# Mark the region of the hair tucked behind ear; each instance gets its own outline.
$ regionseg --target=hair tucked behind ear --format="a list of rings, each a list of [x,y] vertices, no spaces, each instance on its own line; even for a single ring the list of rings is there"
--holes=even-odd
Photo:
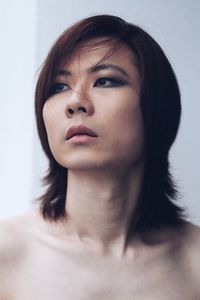
[[[170,148],[176,137],[180,121],[181,109],[180,94],[175,74],[168,60],[160,47],[151,36],[139,27],[129,23],[118,17],[109,15],[98,15],[83,20],[77,23],[68,29],[60,36],[51,49],[41,70],[36,87],[35,102],[35,108],[38,132],[43,149],[49,160],[49,169],[45,178],[44,182],[48,187],[45,193],[39,198],[41,211],[44,217],[50,220],[55,221],[65,216],[65,204],[67,188],[67,170],[58,164],[55,160],[50,150],[42,114],[43,106],[45,102],[51,95],[51,87],[59,67],[71,57],[71,53],[76,49],[84,46],[84,43],[90,41],[94,45],[93,39],[99,37],[103,38],[102,43],[111,42],[115,46],[120,43],[126,44],[133,51],[133,56],[136,60],[141,76],[141,108],[144,124],[145,133],[146,161],[144,179],[139,199],[137,205],[136,213],[130,226],[131,230],[135,232],[147,231],[153,229],[168,226],[176,227],[185,223],[185,216],[184,209],[180,207],[175,203],[178,198],[178,193],[171,174],[170,175],[169,152]]]

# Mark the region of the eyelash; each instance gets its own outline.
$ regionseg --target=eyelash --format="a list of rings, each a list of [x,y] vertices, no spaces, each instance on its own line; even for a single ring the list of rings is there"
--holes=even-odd
[[[110,77],[102,77],[98,79],[97,79],[94,84],[94,87],[107,88],[119,87],[125,85],[126,83],[126,82],[118,78]],[[61,93],[69,89],[68,85],[65,83],[61,82],[57,82],[53,85],[51,94],[54,94]],[[104,83],[109,81],[109,85],[96,85],[100,83],[100,81],[104,81]],[[64,85],[67,89],[61,90],[57,90]]]
[[[125,85],[125,81],[122,80],[117,78],[104,77],[100,77],[102,78],[97,79],[94,85],[95,87],[97,84],[97,83],[103,80],[105,83],[105,81],[109,81],[109,85],[107,86],[101,86],[104,87],[108,88],[113,87],[119,87]]]

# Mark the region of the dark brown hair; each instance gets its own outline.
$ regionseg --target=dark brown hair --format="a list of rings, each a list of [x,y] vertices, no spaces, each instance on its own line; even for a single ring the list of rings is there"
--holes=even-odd
[[[141,75],[141,98],[140,100],[145,132],[145,142],[146,162],[143,182],[140,196],[138,200],[136,214],[134,220],[130,227],[136,231],[144,231],[165,226],[174,226],[176,227],[185,223],[185,210],[174,203],[178,198],[177,190],[169,170],[169,150],[176,137],[180,121],[181,111],[180,95],[176,77],[172,68],[162,49],[150,35],[138,26],[129,23],[118,17],[110,15],[97,15],[83,20],[77,23],[68,29],[60,36],[51,49],[44,63],[40,72],[36,88],[35,99],[35,108],[38,132],[43,149],[46,154],[49,161],[49,168],[47,174],[44,179],[44,182],[48,187],[45,193],[39,198],[41,211],[44,217],[50,220],[55,221],[65,216],[65,206],[67,187],[67,169],[61,166],[54,158],[49,147],[47,136],[42,114],[43,106],[45,102],[51,95],[52,84],[57,72],[61,65],[69,59],[72,53],[86,42],[92,41],[95,38],[102,37],[105,42],[111,41],[115,49],[121,43],[126,44],[132,51],[137,60],[137,62]]]

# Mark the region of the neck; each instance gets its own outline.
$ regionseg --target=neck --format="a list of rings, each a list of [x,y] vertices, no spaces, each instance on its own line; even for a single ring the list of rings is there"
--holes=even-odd
[[[138,167],[131,171],[121,174],[117,174],[113,172],[103,172],[68,170],[67,194],[66,199],[66,208],[68,224],[68,228],[70,228],[70,233],[77,237],[80,241],[93,247],[99,251],[107,252],[112,250],[117,249],[123,253],[126,250],[127,244],[129,223],[131,218],[133,218],[142,183],[143,171],[143,165],[139,165]]]

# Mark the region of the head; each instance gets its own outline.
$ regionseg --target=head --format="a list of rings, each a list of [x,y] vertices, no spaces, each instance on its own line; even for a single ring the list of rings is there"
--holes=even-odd
[[[53,110],[56,100],[60,97],[59,104],[63,101],[62,93],[57,93],[58,89],[66,87],[55,85],[63,76],[63,71],[71,69],[75,71],[74,79],[70,79],[74,88],[71,93],[72,98],[74,92],[80,97],[85,97],[85,105],[81,108],[87,112],[84,118],[87,127],[90,123],[89,118],[94,110],[94,106],[87,88],[83,88],[87,83],[86,69],[90,69],[101,64],[107,65],[117,61],[127,64],[128,78],[121,76],[121,82],[125,87],[120,90],[121,96],[125,98],[125,104],[112,101],[99,106],[98,97],[95,96],[95,110],[101,109],[103,118],[111,126],[110,137],[110,145],[105,145],[106,149],[118,149],[118,159],[112,160],[112,156],[102,156],[107,152],[100,148],[95,149],[99,159],[97,167],[102,167],[102,160],[107,160],[111,167],[116,167],[116,161],[123,161],[123,166],[133,166],[145,155],[144,177],[141,192],[138,201],[136,223],[132,224],[135,230],[145,230],[150,227],[171,226],[177,226],[183,223],[183,210],[173,202],[177,196],[177,192],[169,171],[169,150],[176,137],[179,125],[181,113],[180,93],[175,75],[169,62],[161,48],[150,35],[140,28],[117,17],[108,15],[100,15],[85,19],[66,30],[58,39],[50,51],[41,70],[36,87],[35,107],[38,131],[43,149],[49,160],[49,169],[44,181],[49,186],[46,192],[40,199],[43,216],[51,220],[57,220],[65,215],[65,203],[67,187],[67,167],[69,163],[73,164],[73,155],[71,160],[56,148],[56,118],[52,118],[52,125],[47,117]],[[66,110],[68,115],[60,114],[62,104],[57,105],[58,113],[57,115],[61,125],[65,117],[70,120],[74,112],[70,110],[70,101]],[[115,131],[121,130],[123,141],[116,145]],[[80,75],[83,80],[82,88],[78,89],[75,83]],[[106,94],[110,93],[110,97],[114,97],[114,91],[107,89]],[[51,127],[55,128],[48,136],[47,127]],[[101,129],[100,123],[96,123],[97,129]],[[123,134],[128,127],[127,135]],[[87,155],[86,151],[83,150],[82,154]],[[112,115],[106,112],[112,111]],[[133,146],[139,144],[138,148]],[[66,129],[63,125],[62,130]]]

